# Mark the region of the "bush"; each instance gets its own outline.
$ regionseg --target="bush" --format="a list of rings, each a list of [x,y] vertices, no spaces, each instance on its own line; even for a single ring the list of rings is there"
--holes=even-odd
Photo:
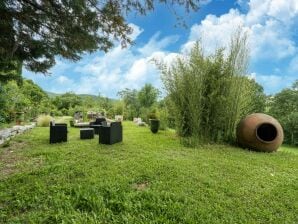
[[[48,127],[50,123],[51,119],[52,121],[53,119],[54,118],[48,115],[39,115],[37,119],[37,126],[42,127]]]
[[[172,116],[174,116],[178,134],[182,137],[193,137],[202,141],[215,142],[233,142],[235,138],[235,134],[236,126],[240,119],[250,111],[253,93],[253,87],[246,76],[246,70],[248,51],[247,46],[246,35],[240,32],[232,38],[230,47],[226,52],[224,48],[217,49],[213,54],[206,56],[199,42],[195,44],[189,55],[177,58],[176,62],[170,66],[161,63],[157,64],[162,72],[162,80],[168,94],[167,98],[170,102]]]
[[[3,123],[7,122],[6,121],[5,117],[4,116],[0,114],[0,124]]]
[[[50,115],[53,116],[63,116],[62,112],[58,110],[51,110]]]
[[[147,115],[147,120],[150,124],[149,120],[150,122],[150,119],[159,119],[157,115],[157,109],[155,108],[151,109],[150,111]]]
[[[279,119],[283,127],[284,131],[284,143],[295,146],[298,146],[298,112],[293,112]]]
[[[69,111],[65,108],[62,108],[61,111],[62,115],[67,116],[69,115]]]
[[[139,116],[134,116],[136,117],[140,117],[142,120],[143,121],[149,124],[148,115],[150,111],[150,110],[151,109],[142,107],[141,109],[140,107],[140,112]]]
[[[159,129],[162,130],[166,130],[168,126],[168,113],[166,109],[161,109],[158,111],[158,115],[160,122],[160,124]]]

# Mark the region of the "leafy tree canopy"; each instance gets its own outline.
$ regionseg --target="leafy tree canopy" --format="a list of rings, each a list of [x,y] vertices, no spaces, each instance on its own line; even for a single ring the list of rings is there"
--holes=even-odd
[[[72,92],[68,92],[64,94],[63,94],[60,96],[56,96],[53,101],[53,103],[58,109],[59,110],[66,109],[64,110],[69,110],[71,108],[75,108],[73,107],[78,106],[82,104],[82,100],[79,96]]]
[[[113,40],[118,39],[124,47],[131,42],[129,35],[132,31],[125,19],[125,13],[134,12],[144,15],[149,11],[153,10],[155,5],[159,3],[167,4],[171,6],[177,4],[185,7],[187,11],[192,10],[197,10],[200,0],[147,0],[143,1],[135,0],[105,0],[101,1],[97,0],[23,0],[2,0],[0,3],[0,58],[7,62],[16,60],[24,63],[25,67],[32,71],[46,73],[55,63],[55,56],[58,55],[64,58],[72,60],[79,60],[82,53],[98,50],[108,51],[113,45]]]
[[[39,106],[42,101],[43,100],[48,98],[47,94],[36,84],[31,80],[24,80],[23,84],[22,89],[23,94],[29,98],[31,102],[34,106]]]
[[[23,81],[21,73],[22,69],[22,63],[19,62],[15,60],[7,61],[0,58],[0,82],[3,83],[7,83],[8,81],[15,80],[19,85],[22,84],[22,80]],[[0,48],[1,50],[1,45]]]
[[[145,85],[138,93],[138,98],[141,105],[142,106],[148,108],[152,106],[156,101],[157,103],[157,97],[159,96],[160,92],[159,90],[152,85],[150,84],[145,84]]]
[[[269,113],[279,120],[281,124],[283,127],[285,135],[284,140],[285,144],[298,145],[298,80],[297,80],[293,83],[292,88],[287,88],[276,94],[273,98],[270,107]]]
[[[246,80],[252,85],[252,89],[251,102],[252,100],[251,111],[248,113],[263,113],[265,112],[266,102],[266,95],[264,92],[264,91],[263,87],[254,80],[253,79],[251,80]]]
[[[298,112],[298,88],[296,88],[296,86],[298,82],[298,80],[296,80],[293,85],[292,88],[288,88],[284,89],[280,92],[275,95],[270,109],[270,113],[277,117],[277,118],[289,115],[289,114],[294,112]]]

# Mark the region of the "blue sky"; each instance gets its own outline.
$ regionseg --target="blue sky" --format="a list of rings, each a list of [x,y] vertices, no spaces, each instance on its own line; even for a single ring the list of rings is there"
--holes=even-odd
[[[265,93],[273,94],[291,85],[298,77],[298,0],[204,0],[200,10],[195,13],[185,14],[182,8],[175,8],[188,27],[177,26],[179,22],[173,13],[163,6],[159,4],[154,11],[146,16],[128,15],[127,20],[133,29],[132,39],[134,39],[135,44],[124,49],[117,43],[108,53],[98,52],[87,54],[78,62],[73,62],[57,58],[56,64],[50,71],[51,75],[46,76],[29,72],[24,69],[23,73],[25,77],[31,79],[47,91],[61,93],[72,91],[76,93],[100,94],[109,97],[116,98],[119,90],[126,88],[134,88],[139,89],[146,83],[151,83],[158,88],[163,89],[160,77],[160,73],[152,62],[154,58],[168,64],[172,63],[176,57],[189,51],[195,41],[200,39],[206,52],[213,52],[218,46],[227,46],[231,36],[237,27],[242,26],[249,36],[250,56],[250,63],[247,75],[254,79],[264,87]]]

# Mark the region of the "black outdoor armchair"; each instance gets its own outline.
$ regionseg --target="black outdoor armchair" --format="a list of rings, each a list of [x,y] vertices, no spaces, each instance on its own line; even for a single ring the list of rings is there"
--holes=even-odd
[[[50,122],[50,144],[55,143],[63,142],[67,142],[67,124],[62,123],[58,123],[54,124],[53,122]]]
[[[106,144],[112,144],[123,141],[122,140],[122,126],[121,122],[113,122],[109,125],[111,126],[101,126],[99,130],[99,143]]]

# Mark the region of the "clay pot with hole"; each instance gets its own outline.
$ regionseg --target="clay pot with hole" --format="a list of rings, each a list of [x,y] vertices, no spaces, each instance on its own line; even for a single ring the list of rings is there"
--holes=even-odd
[[[255,113],[247,116],[239,122],[236,133],[237,135],[237,139],[238,143],[241,147],[263,152],[274,152],[279,148],[283,141],[284,136],[282,127],[278,121],[274,118],[268,115],[261,113]]]

